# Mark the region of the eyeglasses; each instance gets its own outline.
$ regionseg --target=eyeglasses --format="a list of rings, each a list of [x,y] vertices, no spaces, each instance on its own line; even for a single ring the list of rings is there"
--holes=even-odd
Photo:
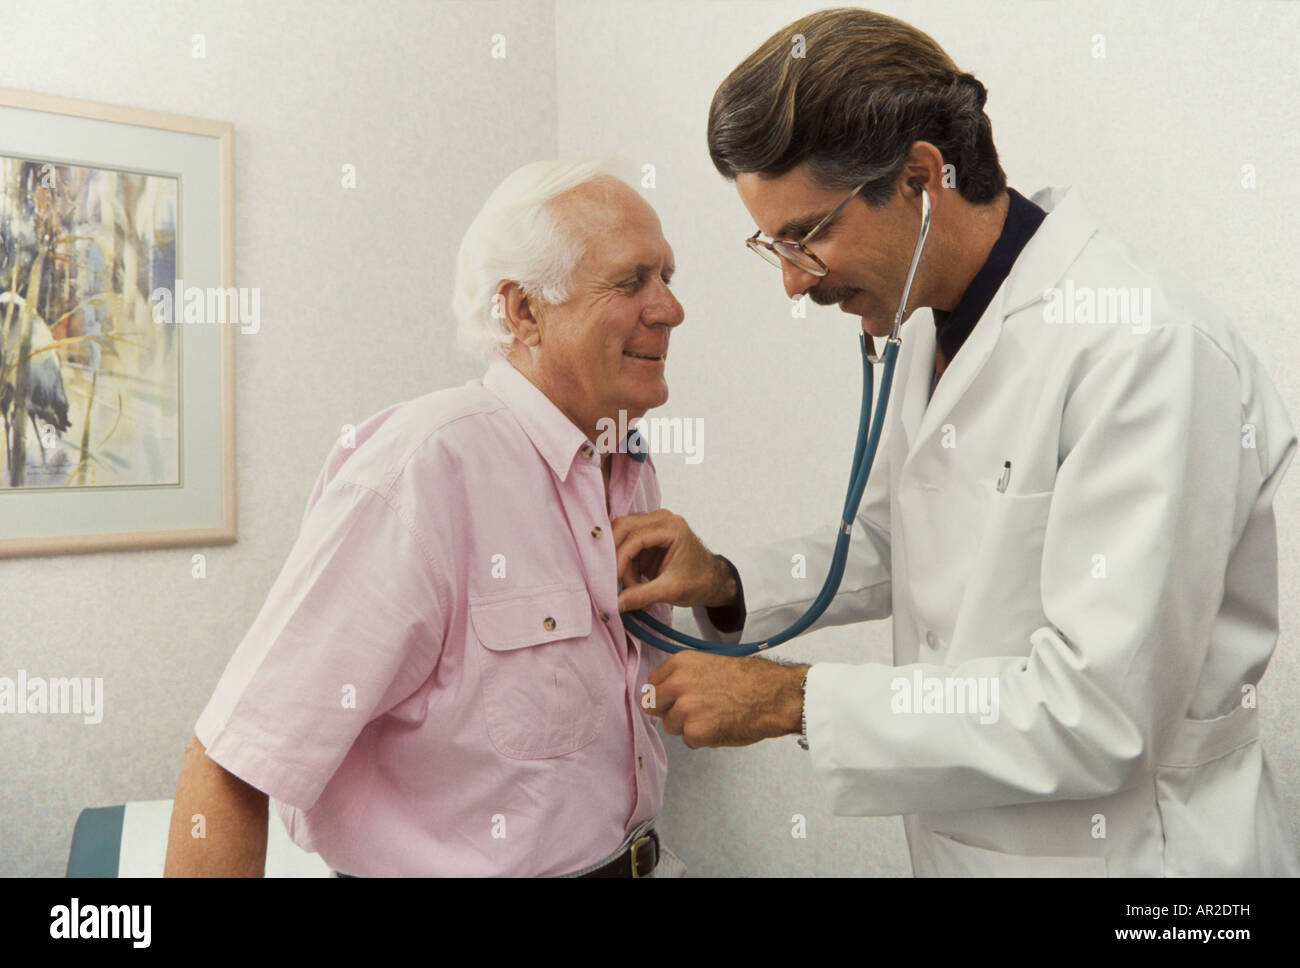
[[[768,262],[781,268],[783,258],[802,271],[819,276],[826,276],[830,269],[814,254],[805,248],[806,244],[842,210],[848,203],[865,186],[866,181],[859,185],[810,231],[798,243],[783,240],[770,242],[760,239],[761,229],[756,231],[754,235],[746,240],[746,245]]]

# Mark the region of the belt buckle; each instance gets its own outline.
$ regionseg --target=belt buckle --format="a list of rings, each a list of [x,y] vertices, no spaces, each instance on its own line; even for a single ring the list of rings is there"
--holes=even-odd
[[[653,835],[647,834],[634,840],[630,846],[629,850],[631,865],[631,876],[634,878],[641,878],[638,869],[638,852],[640,848],[653,842]]]

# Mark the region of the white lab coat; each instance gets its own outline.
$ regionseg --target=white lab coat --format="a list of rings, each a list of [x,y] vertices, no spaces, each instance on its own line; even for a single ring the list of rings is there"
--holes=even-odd
[[[927,310],[906,322],[880,451],[856,524],[843,585],[818,626],[893,617],[894,665],[815,663],[807,680],[806,716],[812,766],[837,815],[903,815],[915,875],[1179,876],[1300,873],[1296,849],[1260,742],[1254,694],[1278,638],[1277,549],[1272,499],[1296,447],[1296,437],[1272,382],[1226,318],[1185,283],[1154,269],[1098,229],[1075,190],[1045,189],[1032,197],[1048,214],[928,400],[935,355],[935,325]],[[806,609],[829,565],[836,533],[727,553],[741,574],[749,617],[741,635],[719,635],[700,608],[694,614],[706,636],[729,641],[759,639],[785,627]],[[1083,287],[1151,289],[1150,326],[1046,321],[1052,286],[1077,299]],[[926,702],[958,677],[997,692],[996,716],[960,713],[957,692],[941,706]],[[807,555],[807,578],[791,577],[794,553]],[[996,486],[1007,460],[1013,465],[1005,492]],[[907,712],[903,695],[923,698],[919,712]]]

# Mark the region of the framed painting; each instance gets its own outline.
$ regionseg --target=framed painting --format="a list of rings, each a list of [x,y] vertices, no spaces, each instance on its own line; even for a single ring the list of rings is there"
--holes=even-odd
[[[0,88],[0,418],[4,435],[0,466],[0,557],[231,542],[236,538],[234,442],[234,347],[237,328],[249,332],[248,303],[233,286],[233,124]]]

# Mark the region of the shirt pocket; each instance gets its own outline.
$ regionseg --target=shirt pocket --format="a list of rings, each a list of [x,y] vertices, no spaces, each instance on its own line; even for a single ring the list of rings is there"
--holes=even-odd
[[[499,752],[514,759],[534,759],[561,756],[583,748],[595,738],[606,718],[608,698],[599,680],[604,658],[591,638],[592,606],[585,584],[571,582],[469,600],[471,622],[477,640],[483,708],[489,738]]]

